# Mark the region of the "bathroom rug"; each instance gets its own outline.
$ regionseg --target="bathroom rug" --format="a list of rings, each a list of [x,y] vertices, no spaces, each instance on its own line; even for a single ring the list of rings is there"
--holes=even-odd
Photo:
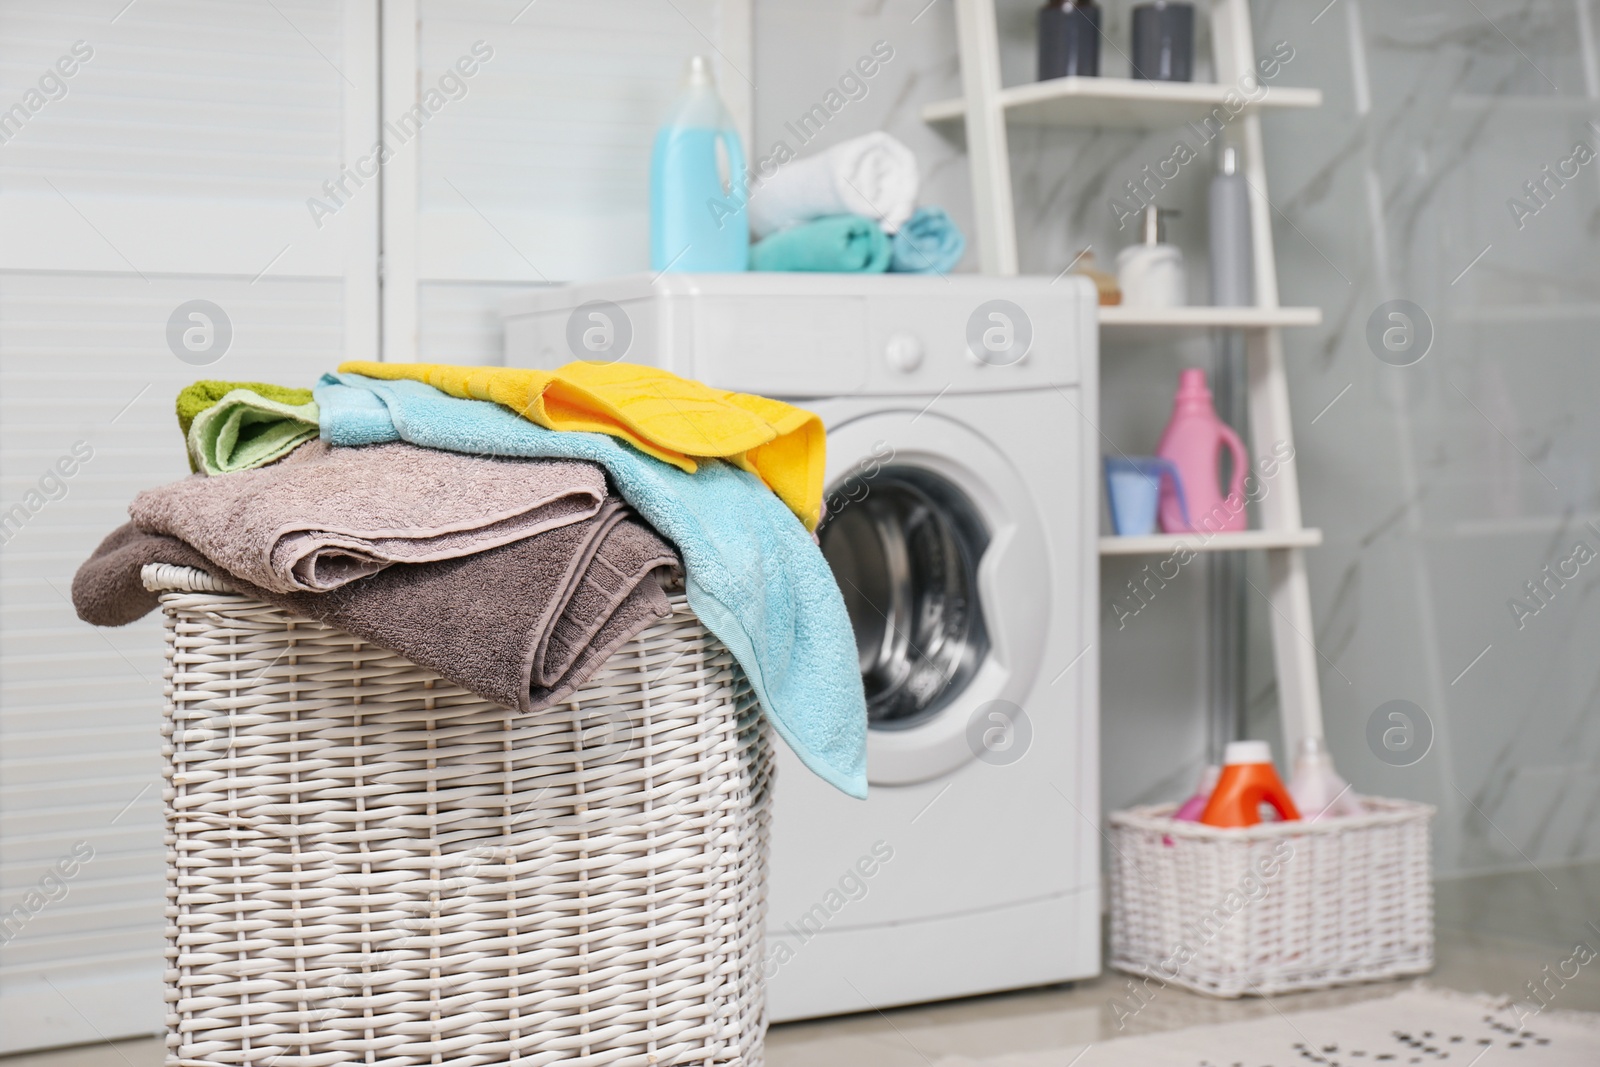
[[[1547,1010],[1535,1012],[1537,1002],[1515,1004],[1505,999],[1416,987],[1392,996],[1326,1010],[1273,1014],[1248,1021],[1199,1027],[1038,1052],[1022,1053],[980,1060],[952,1056],[938,1060],[934,1067],[1308,1067],[1432,1067],[1594,1067],[1600,1063],[1600,1014]]]

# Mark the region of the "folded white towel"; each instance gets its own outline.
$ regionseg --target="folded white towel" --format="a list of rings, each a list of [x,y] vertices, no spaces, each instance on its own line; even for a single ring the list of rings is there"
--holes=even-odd
[[[893,234],[913,214],[920,182],[915,156],[905,145],[886,133],[876,132],[843,142],[816,154],[785,163],[750,195],[749,216],[754,234],[759,238],[791,225],[827,215],[857,214],[879,221],[885,232]]]

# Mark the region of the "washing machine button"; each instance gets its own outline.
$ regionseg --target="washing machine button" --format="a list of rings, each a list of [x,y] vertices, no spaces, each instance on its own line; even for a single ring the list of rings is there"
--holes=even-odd
[[[924,346],[918,337],[913,334],[903,332],[894,334],[887,341],[884,354],[887,362],[892,369],[902,373],[912,373],[922,364],[925,354]]]

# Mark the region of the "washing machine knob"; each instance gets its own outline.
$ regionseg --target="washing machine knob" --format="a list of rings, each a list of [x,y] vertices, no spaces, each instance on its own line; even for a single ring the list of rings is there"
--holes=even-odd
[[[921,364],[925,355],[924,346],[918,337],[909,333],[896,333],[888,339],[885,350],[885,358],[890,367],[902,373],[914,372]]]

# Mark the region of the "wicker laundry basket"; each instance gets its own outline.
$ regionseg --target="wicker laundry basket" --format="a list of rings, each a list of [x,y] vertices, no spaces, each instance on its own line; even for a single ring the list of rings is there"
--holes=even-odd
[[[1169,983],[1216,996],[1266,995],[1423,973],[1432,968],[1434,939],[1430,841],[1431,806],[1406,801],[1364,797],[1365,813],[1343,818],[1267,823],[1240,829],[1223,829],[1170,819],[1176,805],[1144,807],[1111,814],[1111,966],[1146,977],[1146,991]]]
[[[328,1067],[339,1064],[759,1065],[766,1018],[761,978],[772,763],[769,737],[741,671],[676,594],[673,614],[626,644],[566,703],[529,715],[493,705],[394,654],[240,594],[199,571],[160,565],[144,568],[145,586],[162,593],[167,640],[168,1064],[244,1067]]]

